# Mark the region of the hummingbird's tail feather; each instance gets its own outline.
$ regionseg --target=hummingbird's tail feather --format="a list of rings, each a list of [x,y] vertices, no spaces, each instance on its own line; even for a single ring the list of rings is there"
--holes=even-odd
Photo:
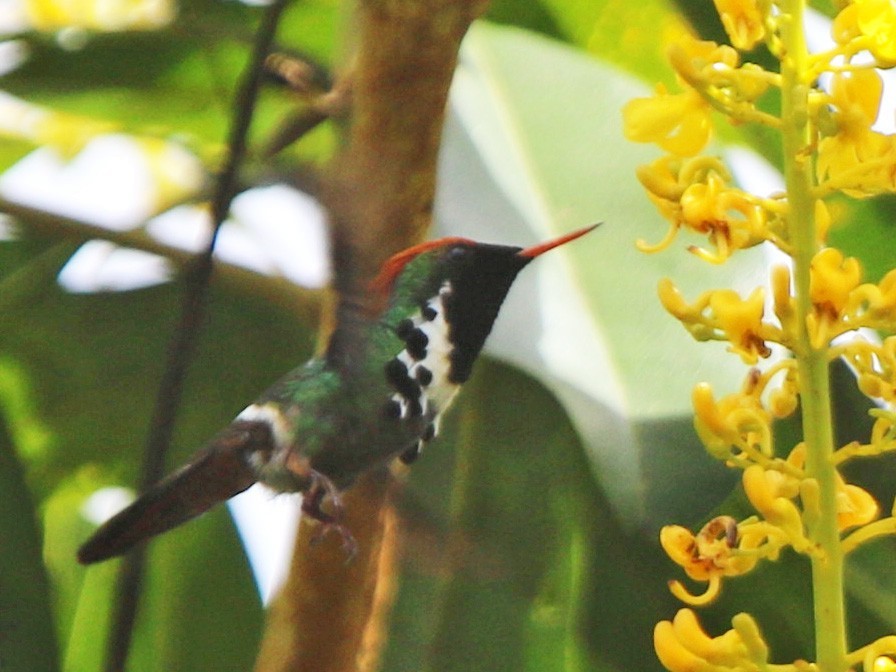
[[[89,564],[105,560],[123,554],[139,543],[186,522],[253,485],[257,479],[248,458],[255,452],[269,453],[274,446],[271,428],[267,423],[237,420],[221,432],[189,463],[151,487],[134,502],[100,526],[78,551],[77,558],[80,563]]]

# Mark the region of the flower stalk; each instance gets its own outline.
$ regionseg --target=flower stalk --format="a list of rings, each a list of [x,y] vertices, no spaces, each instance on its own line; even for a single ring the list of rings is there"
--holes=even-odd
[[[747,298],[728,288],[709,290],[690,303],[668,279],[659,284],[662,305],[698,340],[724,340],[750,369],[739,392],[718,398],[707,383],[698,383],[693,394],[696,432],[711,455],[742,471],[743,489],[757,514],[740,521],[724,515],[711,519],[696,533],[674,524],[663,528],[660,538],[663,548],[693,581],[706,583],[704,591],[693,593],[680,581],[669,582],[673,595],[697,608],[717,598],[726,579],[749,573],[759,562],[775,560],[786,548],[804,556],[812,568],[815,663],[773,664],[757,621],[749,614],[737,614],[730,630],[717,638],[706,635],[690,608],[657,625],[653,638],[659,659],[669,671],[796,670],[842,672],[859,663],[865,672],[896,669],[896,636],[887,635],[854,651],[848,650],[843,559],[859,546],[896,532],[896,504],[888,517],[879,519],[881,506],[860,486],[847,482],[838,469],[849,460],[896,450],[896,335],[878,343],[855,333],[859,328],[896,332],[896,269],[878,284],[862,283],[861,263],[826,245],[831,216],[824,199],[838,193],[861,199],[896,190],[896,139],[871,128],[879,112],[882,88],[878,69],[896,66],[896,7],[878,0],[849,0],[834,21],[832,33],[839,47],[822,54],[809,54],[804,32],[805,0],[714,0],[733,46],[687,40],[670,49],[670,59],[684,92],[676,94],[658,86],[655,97],[631,101],[623,111],[629,139],[655,142],[669,154],[638,170],[638,177],[659,210],[671,224],[660,244],[637,243],[644,252],[657,252],[672,244],[683,230],[705,237],[708,246],[689,245],[688,249],[707,262],[722,263],[742,249],[769,243],[791,257],[789,263],[770,268],[770,302],[766,301],[767,288],[757,287]],[[719,158],[699,154],[712,134],[712,116],[720,111],[732,124],[759,123],[781,134],[785,193],[760,198],[733,185],[731,175]],[[835,444],[828,367],[838,357],[853,366],[859,390],[883,404],[870,412],[875,423],[868,443]],[[772,423],[800,410],[803,440],[787,450],[776,446]],[[767,72],[740,57],[761,41],[779,61],[779,72]],[[779,114],[758,110],[757,103],[770,88],[780,91]],[[765,365],[776,344],[790,352],[790,357]],[[875,61],[853,64],[851,58],[867,48]],[[830,73],[830,88],[818,87],[819,75]],[[832,341],[848,332],[858,336],[846,344]]]
[[[782,92],[781,112],[785,186],[790,207],[787,218],[789,238],[792,242],[794,295],[798,318],[795,322],[796,340],[793,346],[797,361],[804,442],[806,446],[806,478],[813,479],[818,485],[818,511],[809,534],[822,553],[811,557],[817,663],[822,670],[844,670],[847,650],[843,576],[843,557],[837,520],[837,470],[833,462],[834,444],[828,368],[828,343],[816,347],[809,332],[809,317],[813,311],[811,296],[811,264],[820,242],[815,219],[814,179],[810,148],[814,137],[809,109],[810,78],[809,55],[803,29],[804,0],[784,0],[782,10],[787,19],[781,22],[780,38],[784,56],[781,62]]]

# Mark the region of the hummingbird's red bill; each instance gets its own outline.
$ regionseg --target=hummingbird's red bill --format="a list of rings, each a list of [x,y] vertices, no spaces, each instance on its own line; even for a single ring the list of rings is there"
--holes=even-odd
[[[548,251],[585,235],[601,224],[597,223],[580,229],[559,237],[522,250],[516,256],[532,259]]]

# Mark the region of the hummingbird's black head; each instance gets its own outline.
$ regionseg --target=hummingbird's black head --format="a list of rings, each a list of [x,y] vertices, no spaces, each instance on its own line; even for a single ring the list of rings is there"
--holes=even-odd
[[[449,339],[452,344],[450,378],[452,382],[463,383],[469,378],[473,364],[492,328],[500,308],[517,275],[533,258],[518,255],[523,249],[519,247],[472,243],[455,243],[442,250],[434,266],[429,287],[438,289],[442,299],[445,320],[449,326]]]
[[[468,239],[452,237],[427,242],[399,253],[390,259],[375,282],[375,287],[391,293],[390,306],[395,307],[406,306],[409,312],[420,310],[423,316],[429,315],[432,320],[441,311],[448,328],[448,339],[451,344],[449,380],[454,383],[464,383],[469,376],[474,362],[491,330],[500,308],[519,271],[539,255],[589,232],[593,226],[554,240],[528,248],[480,243]]]

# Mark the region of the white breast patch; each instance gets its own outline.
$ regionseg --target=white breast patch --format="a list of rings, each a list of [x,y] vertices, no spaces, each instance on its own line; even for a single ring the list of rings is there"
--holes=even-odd
[[[400,418],[405,419],[417,414],[432,417],[433,427],[427,439],[436,435],[439,415],[451,404],[460,386],[449,381],[451,363],[450,358],[453,346],[449,338],[450,325],[445,320],[444,300],[452,291],[450,283],[446,281],[440,289],[439,294],[428,301],[425,307],[410,319],[410,324],[405,324],[399,335],[406,342],[406,348],[396,355],[395,359],[406,367],[408,381],[403,385],[395,386],[399,389],[391,397],[400,409]],[[413,395],[418,389],[419,393],[418,399]]]

